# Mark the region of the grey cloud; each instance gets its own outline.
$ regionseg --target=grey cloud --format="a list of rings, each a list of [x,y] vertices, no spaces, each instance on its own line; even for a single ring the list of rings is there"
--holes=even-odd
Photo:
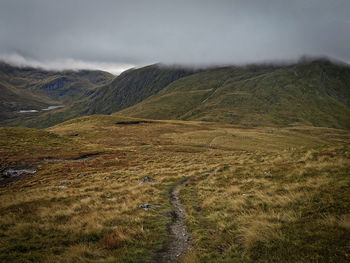
[[[67,70],[88,69],[93,70],[98,69],[107,71],[113,74],[118,75],[122,72],[130,68],[135,67],[135,65],[131,64],[101,61],[91,61],[74,59],[70,58],[62,59],[38,60],[27,58],[23,56],[16,54],[10,54],[6,55],[0,55],[0,61],[6,62],[10,64],[16,65],[22,67],[29,66],[37,68],[43,68],[49,70]]]
[[[272,0],[221,0],[216,1],[200,0],[141,0],[137,1],[87,0],[0,0],[0,52],[1,56],[21,55],[27,60],[38,61],[44,66],[55,61],[76,61],[93,63],[109,63],[117,65],[143,65],[156,62],[184,64],[231,64],[281,60],[293,60],[302,55],[327,55],[350,63],[350,0],[296,0],[292,1]]]

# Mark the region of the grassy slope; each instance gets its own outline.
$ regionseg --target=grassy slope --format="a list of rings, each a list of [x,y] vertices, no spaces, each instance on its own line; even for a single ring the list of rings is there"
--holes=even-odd
[[[33,129],[21,127],[5,127],[0,129],[0,171],[10,166],[18,166],[35,165],[41,160],[45,158],[75,158],[85,154],[88,149],[85,144],[84,147],[70,138],[60,136],[54,133]]]
[[[350,129],[350,68],[346,66],[336,65],[330,62],[320,60],[291,66],[280,67],[264,66],[238,67],[229,67],[209,70],[188,76],[172,83],[159,93],[136,105],[120,112],[120,114],[137,117],[159,119],[171,119],[215,121],[254,126],[279,125],[286,125],[298,123],[319,126],[343,128]]]
[[[326,128],[304,127],[274,128],[241,128],[226,124],[173,121],[155,121],[151,123],[129,124],[138,120],[123,117],[98,115],[71,120],[44,131],[22,128],[0,128],[1,161],[2,167],[36,166],[39,172],[0,189],[0,262],[148,262],[167,239],[167,225],[171,220],[168,192],[171,187],[185,177],[194,177],[181,191],[181,197],[188,213],[187,224],[193,235],[192,248],[180,260],[185,262],[348,262],[350,237],[349,152],[350,133],[346,131]],[[144,211],[137,208],[142,203],[160,204],[159,208]],[[79,162],[72,159],[88,153],[100,153],[91,159]],[[139,185],[138,181],[147,175],[156,179],[155,183]],[[46,157],[68,159],[63,161],[44,161]],[[81,172],[87,176],[77,177]],[[68,186],[64,190],[58,186]]]

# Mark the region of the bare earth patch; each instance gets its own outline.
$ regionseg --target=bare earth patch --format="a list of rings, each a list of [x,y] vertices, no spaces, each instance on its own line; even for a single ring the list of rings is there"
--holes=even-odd
[[[190,179],[190,177],[176,186],[171,192],[170,199],[171,197],[171,205],[176,209],[172,214],[174,222],[170,225],[169,230],[171,236],[171,240],[165,249],[163,250],[157,255],[156,262],[176,262],[179,257],[188,249],[191,237],[186,228],[185,221],[187,214],[183,205],[180,199],[179,194],[181,187],[187,183]]]

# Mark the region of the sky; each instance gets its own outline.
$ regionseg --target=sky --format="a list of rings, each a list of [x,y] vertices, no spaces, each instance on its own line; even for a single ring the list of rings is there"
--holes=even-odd
[[[293,61],[304,55],[311,56],[326,56],[349,63],[350,59],[350,0],[124,0],[0,0],[0,60],[22,66],[32,66],[50,69],[101,69],[117,74],[131,67],[138,67],[152,63],[179,64],[193,66],[207,66],[218,65]]]

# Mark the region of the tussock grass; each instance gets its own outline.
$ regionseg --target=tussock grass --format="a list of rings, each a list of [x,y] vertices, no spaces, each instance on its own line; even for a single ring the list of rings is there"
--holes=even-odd
[[[188,213],[187,226],[192,235],[191,249],[181,258],[181,262],[347,262],[349,253],[350,210],[349,203],[349,149],[348,132],[333,129],[306,127],[274,128],[258,128],[254,129],[199,122],[161,121],[118,126],[118,122],[135,122],[135,119],[100,115],[72,120],[44,131],[16,128],[0,129],[0,139],[3,167],[22,164],[35,166],[39,169],[35,175],[25,176],[16,182],[0,188],[0,262],[149,262],[168,240],[167,226],[171,223],[169,197],[169,190],[186,177],[193,177],[181,190],[180,195]],[[100,153],[92,158],[81,161],[69,161],[88,153]],[[160,205],[147,211],[137,208],[144,203]],[[152,183],[138,184],[146,175],[157,180]],[[67,160],[54,162],[41,159],[48,156]]]
[[[350,207],[349,184],[349,172],[350,164],[349,159],[344,150],[340,150],[331,157],[324,157],[324,148],[304,151],[284,152],[275,158],[245,166],[238,162],[232,162],[232,167],[218,169],[215,174],[204,177],[202,181],[191,184],[183,190],[183,198],[190,210],[189,227],[195,233],[194,248],[186,255],[184,262],[191,262],[195,257],[198,262],[276,262],[346,262],[348,258],[349,231],[347,225]],[[241,159],[237,156],[243,153],[233,153],[233,160]],[[267,166],[271,174],[264,173]],[[333,152],[338,150],[332,148],[328,148]],[[209,229],[203,233],[202,228]],[[209,239],[203,238],[210,235]]]

